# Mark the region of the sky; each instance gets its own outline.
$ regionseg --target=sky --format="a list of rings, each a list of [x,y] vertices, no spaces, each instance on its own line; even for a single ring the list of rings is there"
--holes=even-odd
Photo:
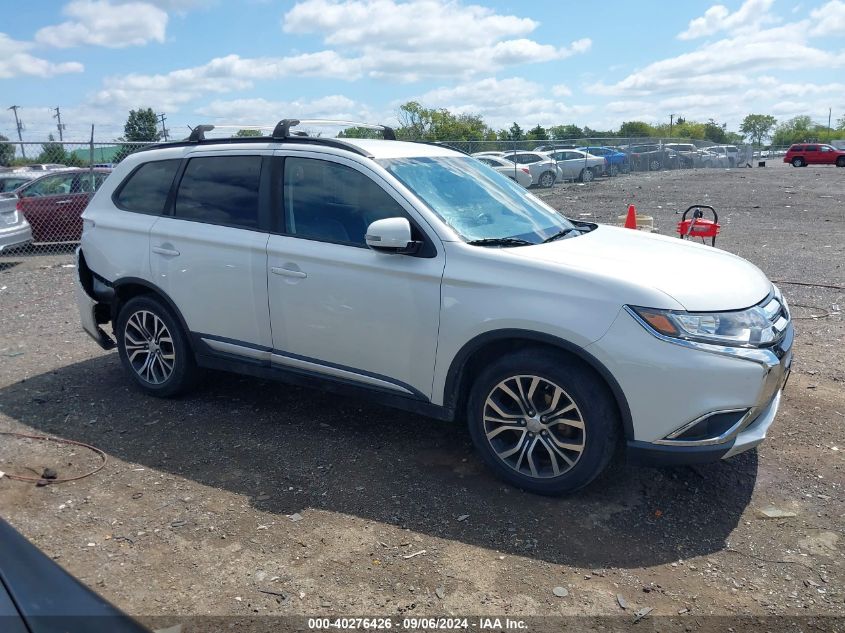
[[[67,140],[86,140],[94,123],[96,141],[120,137],[129,110],[146,106],[166,115],[171,136],[183,137],[194,124],[271,125],[281,118],[329,118],[395,124],[399,105],[411,100],[457,112],[479,114],[496,130],[517,121],[523,128],[568,124],[608,130],[627,120],[667,122],[671,114],[700,122],[712,118],[735,129],[748,112],[772,114],[780,121],[804,113],[825,124],[831,107],[834,120],[845,115],[845,0],[751,0],[717,3],[695,0],[673,3],[655,0],[583,2],[559,0],[504,1],[418,0],[237,0],[39,0],[15,4],[0,26],[0,135],[17,136],[11,105],[18,105],[26,140],[40,141],[56,131],[53,107],[60,107]]]

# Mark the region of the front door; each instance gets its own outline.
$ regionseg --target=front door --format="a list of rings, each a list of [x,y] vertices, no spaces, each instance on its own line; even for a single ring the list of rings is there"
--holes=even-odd
[[[268,285],[273,343],[272,361],[282,367],[407,396],[430,398],[440,313],[440,286],[445,262],[442,248],[433,232],[422,230],[423,221],[377,174],[354,162],[310,152],[284,157],[282,211],[278,220],[278,234],[270,236],[268,247]],[[387,217],[407,217],[411,222],[417,238],[427,243],[418,256],[379,253],[366,247],[364,236],[369,223]]]

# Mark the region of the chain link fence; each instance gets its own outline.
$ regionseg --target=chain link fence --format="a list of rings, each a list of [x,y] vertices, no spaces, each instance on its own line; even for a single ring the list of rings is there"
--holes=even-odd
[[[0,264],[33,256],[58,258],[61,263],[69,262],[82,234],[81,215],[93,195],[110,174],[113,167],[127,156],[149,145],[145,143],[101,142],[79,143],[47,141],[39,143],[0,142],[0,212]],[[439,141],[444,145],[473,155],[526,187],[543,188],[566,186],[568,182],[590,183],[640,172],[688,171],[691,177],[699,169],[740,167],[782,155],[780,150],[752,151],[750,146],[719,145],[700,140],[655,138],[614,138],[577,138],[561,140],[489,141]]]
[[[143,143],[77,143],[49,141],[42,143],[0,143],[0,222],[0,264],[31,256],[58,257],[60,262],[70,259],[82,233],[82,214],[93,195],[107,178],[115,164],[130,154],[148,145]]]

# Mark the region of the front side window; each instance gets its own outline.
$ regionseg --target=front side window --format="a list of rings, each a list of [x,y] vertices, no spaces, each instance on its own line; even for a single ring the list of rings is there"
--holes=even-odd
[[[162,213],[174,178],[181,162],[180,158],[168,160],[148,162],[144,164],[132,173],[122,186],[115,197],[115,201],[118,207],[124,210],[145,214],[158,215]]]
[[[262,156],[217,156],[213,157],[199,157],[190,159],[180,182],[174,205],[173,215],[177,218],[250,229],[258,228],[259,185],[262,160]]]
[[[473,158],[449,156],[383,159],[378,162],[407,187],[439,217],[466,241],[513,238],[536,244],[574,226],[563,216],[502,174],[482,168]]]
[[[303,238],[366,247],[365,236],[368,224],[380,219],[407,216],[401,205],[374,181],[362,173],[344,165],[316,159],[290,158],[285,158],[284,175],[284,212],[286,233]]]
[[[820,149],[821,152],[829,152],[833,151],[833,148],[829,146],[821,146]]]
[[[23,197],[37,197],[55,195],[63,195],[73,193],[74,174],[61,175],[51,176],[40,179],[25,189],[23,193]]]

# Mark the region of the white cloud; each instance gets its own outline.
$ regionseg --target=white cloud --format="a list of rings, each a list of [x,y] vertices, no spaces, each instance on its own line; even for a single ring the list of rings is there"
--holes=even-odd
[[[219,94],[251,88],[256,80],[278,79],[287,76],[329,76],[341,79],[354,79],[362,74],[355,61],[342,59],[331,51],[326,51],[281,58],[242,58],[237,55],[216,58],[201,66],[177,70],[164,74],[149,75],[139,74],[111,77],[104,79],[104,87],[93,96],[93,103],[133,108],[143,104],[162,110],[175,111],[181,106],[207,94]]]
[[[114,48],[143,45],[151,41],[164,42],[168,17],[166,12],[150,3],[140,1],[120,3],[114,3],[109,0],[73,0],[64,7],[63,12],[69,19],[57,25],[44,27],[35,33],[35,40],[40,43],[60,48],[65,48],[83,45],[93,45]]]
[[[570,90],[564,85],[545,86],[518,77],[503,79],[489,77],[472,83],[463,83],[454,87],[443,87],[431,90],[416,99],[429,106],[446,108],[455,113],[478,114],[493,128],[507,127],[515,120],[525,127],[539,124],[545,126],[577,122],[594,109],[590,106],[580,105],[570,105],[561,101],[559,97],[566,96]]]
[[[315,99],[298,99],[291,101],[273,101],[261,98],[255,98],[224,100],[216,100],[207,105],[196,110],[197,115],[212,123],[240,125],[259,125],[272,126],[282,118],[322,118],[340,120],[370,120],[372,114],[368,107],[343,95],[331,95]]]
[[[691,20],[686,30],[678,34],[678,38],[684,40],[694,39],[724,31],[734,32],[744,30],[754,29],[764,23],[772,22],[774,18],[768,13],[774,0],[746,0],[737,11],[731,13],[729,9],[723,5],[717,4],[706,10],[703,16]]]
[[[514,65],[558,60],[588,51],[591,45],[589,38],[579,39],[566,46],[539,43],[526,37],[538,27],[539,23],[531,19],[499,14],[488,8],[445,0],[412,0],[405,2],[390,0],[302,0],[284,15],[282,24],[285,32],[295,34],[316,34],[322,36],[324,43],[337,49],[360,64],[361,68],[371,77],[391,77],[403,82],[416,81],[425,77],[459,76],[466,77]]]
[[[0,80],[25,75],[41,77],[49,77],[59,74],[83,72],[84,68],[82,64],[77,62],[62,62],[56,63],[34,56],[28,52],[33,47],[32,43],[13,40],[4,33],[0,33]]]
[[[845,3],[840,0],[833,0],[812,11],[810,15],[812,20],[816,23],[809,32],[813,35],[822,36],[845,34]]]

